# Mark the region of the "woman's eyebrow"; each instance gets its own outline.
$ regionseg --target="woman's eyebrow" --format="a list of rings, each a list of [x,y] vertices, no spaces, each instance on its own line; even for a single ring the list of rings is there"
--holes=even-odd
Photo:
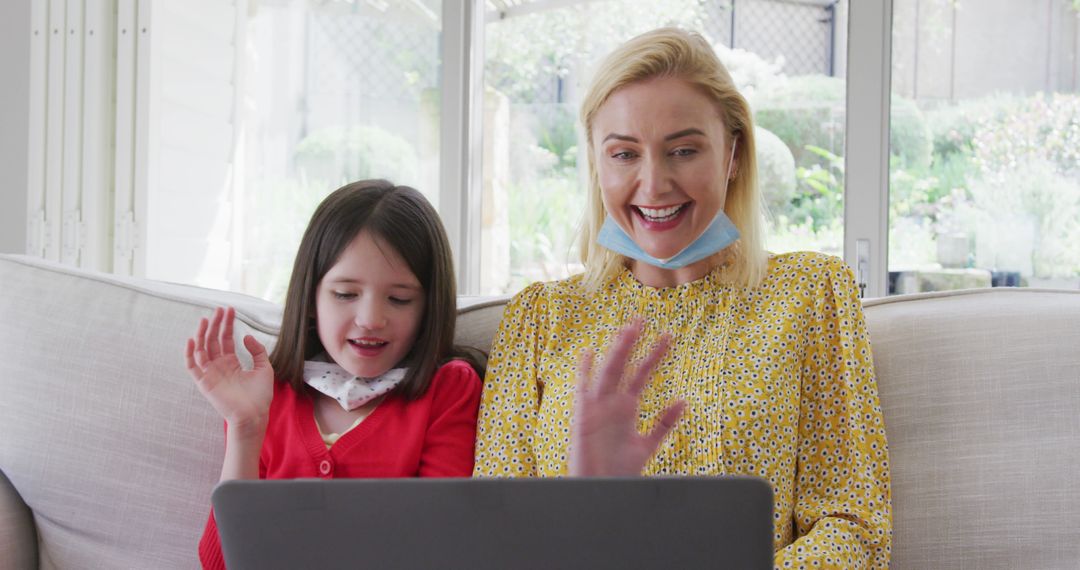
[[[696,135],[705,136],[705,133],[701,130],[697,128],[688,128],[665,136],[664,140],[668,141],[691,135]],[[612,139],[630,142],[640,142],[637,138],[631,136],[614,133],[610,133],[604,138],[602,142],[605,142]]]
[[[668,135],[663,140],[668,141],[687,136],[692,135],[698,135],[705,136],[705,133],[699,129],[695,128],[688,128]]]
[[[630,142],[640,142],[636,138],[626,135],[622,135],[614,133],[611,133],[604,138],[602,142],[605,142],[612,139]]]

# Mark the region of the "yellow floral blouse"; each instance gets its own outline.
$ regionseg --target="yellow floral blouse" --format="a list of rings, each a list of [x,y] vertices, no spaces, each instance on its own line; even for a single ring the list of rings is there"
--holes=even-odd
[[[515,296],[506,308],[491,351],[480,410],[474,475],[479,476],[556,476],[565,474],[577,360],[586,347],[602,355],[619,329],[637,315],[646,319],[643,337],[633,355],[639,360],[662,332],[673,333],[673,342],[642,398],[639,429],[648,431],[672,399],[685,398],[689,407],[645,470],[646,474],[747,474],[765,477],[774,489],[776,567],[781,568],[887,568],[890,550],[891,514],[887,445],[867,332],[851,270],[837,257],[807,252],[771,256],[766,279],[754,290],[724,282],[720,268],[689,284],[659,289],[640,284],[627,269],[598,291],[588,294],[579,277],[531,285]]]

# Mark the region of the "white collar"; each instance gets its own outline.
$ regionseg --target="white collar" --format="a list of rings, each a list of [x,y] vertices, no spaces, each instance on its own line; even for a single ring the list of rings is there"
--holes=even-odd
[[[335,399],[347,411],[354,410],[394,389],[405,376],[407,368],[394,368],[374,378],[365,378],[354,376],[336,363],[317,360],[310,360],[304,362],[304,382],[320,392]],[[319,355],[318,359],[326,355]]]

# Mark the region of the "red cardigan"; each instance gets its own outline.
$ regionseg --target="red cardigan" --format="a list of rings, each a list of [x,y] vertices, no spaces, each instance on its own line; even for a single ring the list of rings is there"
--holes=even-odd
[[[315,423],[313,404],[309,394],[299,394],[283,381],[276,382],[266,434],[260,456],[259,479],[326,478],[469,477],[473,469],[476,423],[482,383],[475,371],[464,361],[451,361],[437,370],[426,393],[415,401],[408,401],[396,394],[387,397],[357,426],[344,434],[328,450]],[[205,569],[225,569],[215,518],[211,512],[199,544],[199,557]]]

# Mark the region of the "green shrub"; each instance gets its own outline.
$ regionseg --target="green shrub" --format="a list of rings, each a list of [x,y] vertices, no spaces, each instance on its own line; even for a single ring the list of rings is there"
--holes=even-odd
[[[417,185],[418,179],[417,173],[419,161],[413,146],[405,139],[381,128],[373,126],[361,126],[345,127],[336,126],[318,130],[305,137],[297,146],[295,153],[296,166],[303,179],[310,181],[319,181],[334,186],[361,179],[378,178],[388,179],[397,184]]]
[[[806,150],[807,145],[818,147],[838,155],[844,155],[844,125],[845,85],[843,80],[822,76],[804,76],[787,79],[779,89],[767,92],[759,92],[755,100],[755,123],[772,132],[786,143],[794,158],[796,165],[807,167],[820,163],[819,156]]]
[[[984,172],[997,173],[1037,160],[1047,160],[1054,165],[1058,172],[1080,181],[1080,95],[1055,93],[1051,95],[1038,94],[1019,101],[1009,110],[981,120],[978,129],[971,141],[975,162]]]
[[[809,219],[815,232],[819,232],[828,225],[843,219],[844,163],[843,157],[832,153],[825,149],[808,145],[806,150],[820,157],[824,165],[815,163],[809,167],[797,166],[795,173],[798,184],[795,195],[783,213],[787,217],[796,223]]]
[[[1080,184],[1077,179],[1064,176],[1052,162],[1044,159],[1030,159],[974,181],[971,188],[972,202],[969,224],[973,227],[976,238],[976,260],[981,266],[1008,269],[1016,269],[1039,278],[1080,277]]]
[[[755,141],[758,172],[758,182],[766,205],[770,212],[784,212],[794,195],[796,187],[795,162],[791,152],[781,139],[766,129],[759,127],[755,127]]]
[[[756,123],[776,134],[789,146],[797,165],[807,167],[822,163],[818,155],[807,150],[807,145],[824,149],[836,155],[844,156],[846,109],[846,82],[842,79],[818,75],[809,75],[789,78],[768,92],[760,91],[754,100]],[[930,132],[921,113],[911,100],[894,95],[891,114],[890,141],[891,154],[900,157],[905,167],[925,166],[929,164],[932,148]]]
[[[926,120],[929,126],[933,143],[933,153],[936,158],[942,158],[957,154],[969,154],[973,151],[971,143],[977,133],[987,124],[997,123],[1020,104],[1021,98],[1005,95],[996,95],[979,99],[962,101],[957,104],[945,106],[925,112]]]

